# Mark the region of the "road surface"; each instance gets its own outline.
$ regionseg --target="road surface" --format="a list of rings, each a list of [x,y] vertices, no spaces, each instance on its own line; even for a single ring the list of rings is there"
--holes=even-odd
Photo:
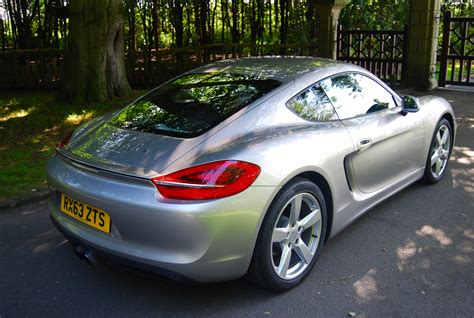
[[[224,283],[195,286],[184,286],[99,265],[89,266],[74,255],[70,246],[50,222],[45,201],[0,213],[0,317],[37,316],[65,316],[72,317],[99,316],[260,317],[346,317],[353,314],[363,317],[412,317],[474,317],[474,93],[440,90],[435,93],[444,96],[453,103],[458,116],[459,130],[455,150],[446,176],[439,184],[432,186],[414,184],[366,214],[327,244],[313,271],[302,285],[286,293],[273,293],[259,288],[242,279]]]

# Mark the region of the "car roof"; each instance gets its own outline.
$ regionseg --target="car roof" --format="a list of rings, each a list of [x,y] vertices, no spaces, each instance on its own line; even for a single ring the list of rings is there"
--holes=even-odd
[[[191,73],[221,72],[248,75],[260,75],[266,78],[274,79],[284,83],[294,80],[308,73],[320,70],[335,68],[339,71],[359,71],[362,69],[355,65],[339,61],[329,59],[313,57],[291,56],[266,56],[262,57],[252,57],[224,60],[205,65],[192,70]]]

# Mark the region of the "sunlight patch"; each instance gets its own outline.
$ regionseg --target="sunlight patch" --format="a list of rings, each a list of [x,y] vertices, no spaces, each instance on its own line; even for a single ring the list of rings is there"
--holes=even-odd
[[[474,230],[468,229],[467,229],[463,231],[464,235],[469,238],[474,240]]]
[[[447,237],[443,230],[434,228],[430,225],[424,225],[422,228],[416,231],[416,235],[424,237],[425,236],[430,236],[437,240],[441,245],[446,246],[451,244],[454,242],[448,237]]]
[[[402,261],[402,263],[406,262],[408,259],[416,255],[417,251],[417,248],[415,243],[414,242],[410,242],[405,245],[397,248],[397,254],[398,258]]]
[[[453,160],[457,162],[458,163],[465,165],[470,165],[474,160],[474,150],[468,147],[461,147],[455,146],[452,153],[451,160]]]
[[[463,265],[469,264],[471,262],[471,258],[469,256],[465,255],[457,255],[454,257],[454,261],[458,264]]]
[[[396,252],[399,259],[397,263],[397,266],[400,271],[409,270],[413,270],[416,266],[411,259],[417,255],[423,253],[423,248],[417,246],[415,242],[411,241],[403,245],[398,247]],[[421,264],[421,266],[429,267],[431,265],[428,263]]]
[[[89,112],[83,111],[81,112],[83,113],[79,114],[73,113],[67,116],[66,120],[65,118],[65,123],[77,125],[86,120],[88,120],[92,118],[94,114],[94,112],[92,111],[87,111]]]
[[[457,246],[457,250],[458,250],[463,253],[467,254],[472,253],[474,252],[474,247],[472,243],[468,241],[463,241]]]
[[[464,121],[470,122],[467,124],[469,124],[469,128],[474,128],[474,117],[469,117],[465,118],[462,118],[463,122]]]
[[[47,152],[51,150],[51,147],[49,146],[44,145],[42,148],[43,149],[38,150],[41,152]]]
[[[455,189],[459,187],[463,187],[466,192],[474,193],[474,169],[451,169],[451,172],[453,177],[452,181],[453,185],[453,189]]]
[[[60,127],[56,125],[51,128],[46,128],[42,131],[45,132],[54,132],[58,130],[59,128]]]
[[[367,273],[353,284],[353,286],[358,296],[367,301],[371,299],[375,296],[376,296],[378,290],[377,285],[377,283],[375,279],[376,271],[375,269],[370,269]]]
[[[9,120],[9,119],[26,117],[27,116],[36,108],[34,107],[32,107],[28,109],[22,109],[12,112],[9,114],[2,117],[0,117],[0,122],[5,122]]]

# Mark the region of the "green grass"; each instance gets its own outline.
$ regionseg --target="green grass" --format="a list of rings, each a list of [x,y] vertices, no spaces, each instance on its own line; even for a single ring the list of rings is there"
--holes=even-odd
[[[22,192],[32,191],[46,184],[45,166],[47,159],[55,152],[55,145],[78,125],[95,117],[128,104],[134,98],[144,93],[146,91],[134,91],[134,96],[127,98],[119,98],[101,103],[81,104],[74,104],[56,100],[55,93],[38,92],[30,93],[0,93],[0,200],[7,198]]]
[[[454,72],[454,76],[453,79],[455,82],[458,81],[460,72],[460,68],[461,64],[457,59],[455,62],[455,66],[453,71],[452,60],[448,60],[446,72],[446,79],[447,81],[451,80],[452,73]],[[463,68],[462,77],[462,81],[466,81],[467,80],[468,70],[468,66],[466,63]],[[439,82],[440,65],[440,62],[438,61],[436,65],[436,78]],[[474,74],[474,64],[471,65],[471,70],[470,74]]]

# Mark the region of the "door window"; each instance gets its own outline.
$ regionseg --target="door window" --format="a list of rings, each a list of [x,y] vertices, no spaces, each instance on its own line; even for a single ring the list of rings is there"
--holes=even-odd
[[[331,101],[340,119],[345,119],[373,113],[395,107],[396,105],[392,95],[386,89],[376,82],[368,77],[361,74],[350,73],[333,77],[322,81],[321,86],[324,90]]]

